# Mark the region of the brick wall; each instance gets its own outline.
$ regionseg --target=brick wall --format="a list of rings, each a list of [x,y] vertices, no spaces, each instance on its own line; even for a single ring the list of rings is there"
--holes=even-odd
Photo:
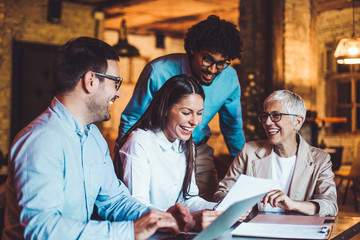
[[[61,45],[70,39],[80,36],[88,36],[95,37],[96,31],[98,34],[97,38],[102,38],[103,30],[103,20],[100,15],[98,32],[95,28],[96,22],[94,15],[94,9],[92,6],[75,4],[74,3],[62,2],[61,24],[52,24],[47,21],[47,0],[4,0],[0,2],[0,97],[0,150],[7,154],[10,144],[11,96],[12,49],[12,41],[15,40],[19,41],[50,45]]]
[[[316,108],[317,67],[316,24],[315,25],[316,17],[314,10],[314,1],[312,0],[305,1],[301,0],[285,0],[285,14],[284,51],[284,66],[285,88],[295,92],[304,98],[308,110]]]

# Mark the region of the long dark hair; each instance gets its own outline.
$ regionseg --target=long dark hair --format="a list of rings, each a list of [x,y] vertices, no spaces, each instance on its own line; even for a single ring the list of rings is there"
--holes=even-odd
[[[203,89],[197,79],[191,76],[181,74],[183,75],[177,75],[167,80],[163,86],[156,92],[150,104],[147,109],[141,117],[127,132],[119,142],[118,146],[115,149],[115,169],[119,178],[123,180],[123,167],[120,158],[119,151],[127,140],[131,132],[139,128],[141,129],[154,131],[159,129],[164,130],[166,127],[166,116],[171,107],[187,95],[195,93],[199,95],[205,100],[205,95]],[[189,197],[190,195],[188,190],[190,185],[192,173],[194,168],[195,160],[195,147],[192,135],[188,141],[181,141],[181,146],[185,153],[186,159],[186,170],[182,188],[182,194],[185,199]]]

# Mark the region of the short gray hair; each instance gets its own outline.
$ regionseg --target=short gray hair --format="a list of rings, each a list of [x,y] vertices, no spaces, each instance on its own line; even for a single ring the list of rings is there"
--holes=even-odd
[[[273,101],[279,101],[284,107],[287,111],[287,112],[291,114],[295,114],[303,117],[304,122],[305,121],[306,115],[306,111],[305,104],[302,98],[297,94],[287,90],[279,90],[272,92],[265,100],[263,104],[263,105],[265,109],[265,105]]]

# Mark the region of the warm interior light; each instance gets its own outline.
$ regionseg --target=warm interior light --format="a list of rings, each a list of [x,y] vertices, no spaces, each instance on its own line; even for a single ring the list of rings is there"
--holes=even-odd
[[[338,59],[337,62],[339,64],[360,64],[360,58],[355,58],[353,59],[350,58],[346,59]]]
[[[353,1],[353,33],[351,38],[344,38],[340,40],[338,44],[334,53],[334,55],[336,59],[338,64],[360,64],[360,38],[356,38],[355,35],[355,9],[354,0]]]
[[[359,51],[359,49],[355,47],[351,47],[350,49],[349,47],[349,54],[353,56],[357,54]]]
[[[335,58],[336,58],[338,64],[357,64],[359,63],[358,59],[360,59],[360,38],[356,38],[352,37],[354,38],[347,38],[341,39],[334,53]]]

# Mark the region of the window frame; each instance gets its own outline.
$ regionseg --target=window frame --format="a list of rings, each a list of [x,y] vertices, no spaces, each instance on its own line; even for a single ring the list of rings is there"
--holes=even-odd
[[[350,113],[351,119],[347,119],[350,121],[350,132],[360,131],[360,128],[357,127],[357,121],[360,121],[360,119],[357,119],[357,110],[360,109],[360,102],[358,103],[356,102],[357,98],[357,94],[360,94],[360,88],[358,91],[359,93],[356,93],[356,82],[360,83],[360,71],[358,73],[359,65],[350,65],[350,72],[346,73],[333,73],[327,74],[327,94],[327,99],[334,99],[329,101],[327,110],[330,112],[326,113],[332,116],[337,116],[338,108],[350,108]],[[350,103],[339,103],[338,88],[338,83],[350,83]],[[337,117],[342,117],[341,115]],[[333,90],[336,89],[336,91]]]

